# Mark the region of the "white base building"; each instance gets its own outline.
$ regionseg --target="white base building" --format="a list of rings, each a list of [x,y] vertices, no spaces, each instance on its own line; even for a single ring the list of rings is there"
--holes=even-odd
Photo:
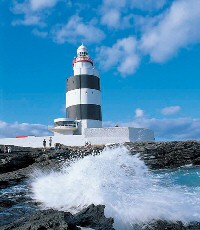
[[[152,141],[154,140],[154,134],[152,130],[140,128],[120,127],[115,127],[111,128],[89,128],[85,129],[84,135],[70,135],[60,134],[52,136],[45,136],[38,137],[32,136],[23,137],[19,138],[4,138],[0,139],[0,145],[13,145],[18,146],[38,148],[39,147],[43,147],[43,140],[45,139],[47,143],[47,148],[49,145],[49,141],[50,137],[52,137],[52,146],[58,143],[68,146],[84,146],[87,142],[93,145],[99,145],[117,143],[131,142]]]

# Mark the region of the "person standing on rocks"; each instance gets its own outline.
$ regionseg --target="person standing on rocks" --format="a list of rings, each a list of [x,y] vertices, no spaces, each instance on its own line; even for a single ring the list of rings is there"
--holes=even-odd
[[[10,153],[11,153],[11,149],[12,151],[11,146],[8,146],[7,148],[7,152]]]
[[[45,153],[46,149],[46,140],[44,138],[43,143],[43,150]]]
[[[5,144],[4,146],[4,153],[7,153],[8,149],[8,148]]]
[[[51,149],[52,143],[52,137],[50,137],[49,142],[49,146]]]

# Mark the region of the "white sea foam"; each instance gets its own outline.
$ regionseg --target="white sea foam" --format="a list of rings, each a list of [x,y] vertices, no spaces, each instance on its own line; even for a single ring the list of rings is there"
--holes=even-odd
[[[111,148],[107,147],[99,156],[89,156],[78,160],[63,168],[62,172],[53,172],[47,175],[43,174],[37,175],[32,184],[33,198],[42,203],[45,208],[54,208],[60,210],[66,210],[75,213],[87,206],[91,204],[106,204],[105,212],[108,217],[115,217],[115,229],[131,229],[131,224],[150,221],[153,219],[162,219],[174,221],[179,220],[185,222],[196,220],[200,221],[200,193],[199,189],[191,190],[185,186],[183,187],[168,184],[167,180],[165,185],[160,179],[150,172],[143,162],[136,156],[130,155],[128,150],[123,146],[115,148]]]

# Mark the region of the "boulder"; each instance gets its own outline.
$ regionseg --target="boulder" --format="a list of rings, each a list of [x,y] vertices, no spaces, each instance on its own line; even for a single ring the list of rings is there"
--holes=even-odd
[[[75,215],[74,216],[74,220],[77,225],[79,225],[83,227],[88,227],[93,228],[97,230],[111,230],[115,229],[113,227],[114,219],[112,218],[106,218],[104,214],[105,205],[100,205],[94,206],[96,205],[92,204],[91,205],[84,209],[80,212]]]

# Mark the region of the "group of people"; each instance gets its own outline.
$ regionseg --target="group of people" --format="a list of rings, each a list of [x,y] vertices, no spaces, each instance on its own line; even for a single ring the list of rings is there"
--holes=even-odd
[[[46,151],[46,139],[44,139],[43,142],[43,151]],[[52,137],[50,137],[49,140],[49,146],[51,149],[52,145]]]
[[[11,153],[12,149],[11,146],[4,145],[3,149],[4,153]]]

